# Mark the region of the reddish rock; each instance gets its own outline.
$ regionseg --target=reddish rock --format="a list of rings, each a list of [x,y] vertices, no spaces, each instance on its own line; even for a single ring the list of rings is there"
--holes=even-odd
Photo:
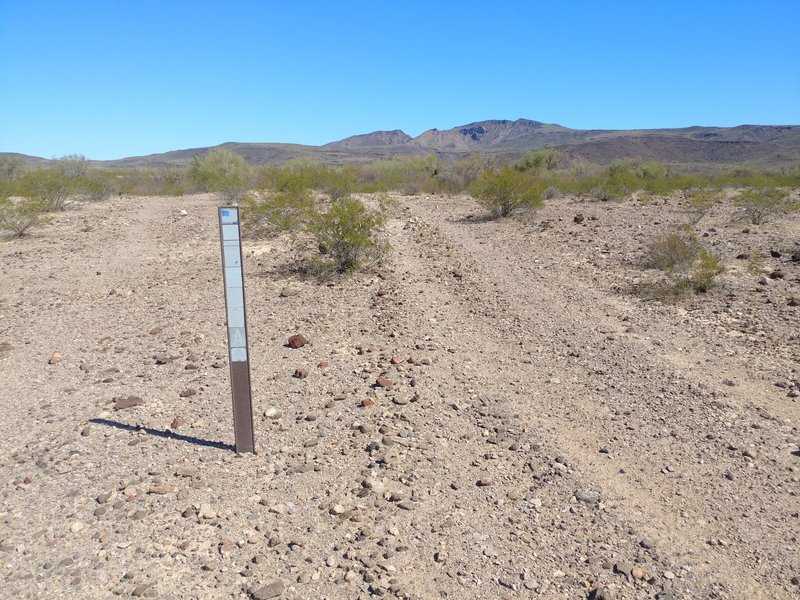
[[[388,292],[386,289],[382,288],[381,288],[376,292],[376,296],[381,297],[385,296]]]
[[[330,369],[330,364],[326,361],[321,361],[317,366],[319,369],[324,370]]]
[[[299,368],[294,371],[293,377],[300,379],[305,379],[308,375],[308,370],[303,368]]]
[[[162,332],[162,328],[160,327],[153,327],[149,332],[150,335],[156,335]]]
[[[145,401],[141,398],[136,396],[131,396],[125,397],[118,397],[114,398],[115,403],[113,409],[116,410],[121,410],[143,405]]]
[[[184,368],[186,370],[196,370],[200,368],[195,363],[187,363]]]
[[[392,389],[394,385],[392,381],[380,375],[376,380],[376,385],[388,391]]]
[[[287,344],[291,349],[297,349],[303,347],[307,342],[306,338],[302,334],[297,334],[290,337]]]
[[[785,278],[785,273],[781,270],[775,270],[768,275],[771,279],[775,280],[776,279],[781,279]]]
[[[418,362],[418,357],[414,355],[411,355],[408,359],[408,363],[413,364],[417,364]]]
[[[403,362],[404,362],[405,358],[403,356],[399,355],[395,355],[390,359],[391,364],[399,364]]]
[[[370,397],[363,399],[361,402],[361,406],[364,407],[371,407],[375,405],[376,404],[375,399],[374,399]]]
[[[183,426],[187,425],[187,421],[186,421],[181,417],[180,416],[176,416],[172,422],[170,427],[172,428],[170,429],[176,429]]]
[[[490,477],[486,477],[479,479],[477,482],[477,486],[482,487],[487,487],[493,485],[493,479]]]
[[[188,388],[180,392],[179,396],[182,398],[190,397],[195,395],[198,393],[196,389],[192,388]]]
[[[8,352],[14,349],[15,347],[11,344],[7,342],[4,342],[0,343],[0,352]]]

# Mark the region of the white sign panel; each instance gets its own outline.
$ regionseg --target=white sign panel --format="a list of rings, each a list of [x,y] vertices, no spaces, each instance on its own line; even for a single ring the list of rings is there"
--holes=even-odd
[[[239,212],[237,207],[220,208],[220,217],[226,301],[228,334],[231,362],[242,362],[247,361],[247,339],[245,325],[245,315],[242,266],[241,259],[241,244],[239,228]]]

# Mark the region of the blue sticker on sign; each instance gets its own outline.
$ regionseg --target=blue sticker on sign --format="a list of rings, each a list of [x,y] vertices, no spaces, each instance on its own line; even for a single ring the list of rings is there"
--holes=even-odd
[[[222,216],[226,217],[230,215],[230,211],[228,210],[222,210],[221,213]]]

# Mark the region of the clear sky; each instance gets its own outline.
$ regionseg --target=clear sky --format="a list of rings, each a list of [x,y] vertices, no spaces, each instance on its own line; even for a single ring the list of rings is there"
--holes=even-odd
[[[322,144],[355,134],[399,128],[414,136],[429,128],[445,129],[479,120],[528,118],[575,128],[655,128],[697,125],[800,124],[800,0],[757,0],[518,1],[277,1],[132,0],[74,1],[0,0],[0,150],[50,157],[79,152],[92,159],[110,159],[235,141]]]

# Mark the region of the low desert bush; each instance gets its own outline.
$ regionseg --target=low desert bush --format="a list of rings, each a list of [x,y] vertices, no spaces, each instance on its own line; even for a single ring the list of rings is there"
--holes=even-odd
[[[48,211],[59,211],[64,209],[69,198],[75,191],[75,180],[56,170],[44,169],[26,172],[17,183],[18,195],[34,200],[37,204],[42,206]]]
[[[789,192],[779,188],[764,187],[766,188],[750,188],[743,191],[738,195],[735,201],[737,205],[741,207],[744,214],[752,224],[757,225],[763,223],[766,218],[772,215],[788,211],[790,209]]]
[[[382,256],[388,247],[380,238],[380,232],[386,218],[387,204],[381,200],[376,208],[369,208],[344,190],[352,181],[346,171],[342,177],[328,180],[321,185],[328,192],[321,198],[315,196],[306,177],[292,177],[290,172],[277,173],[274,187],[247,194],[242,201],[243,230],[246,235],[258,237],[288,234],[296,248],[300,249],[304,269],[321,277],[326,277],[336,273],[342,274],[370,266]]]
[[[534,210],[542,206],[544,199],[545,187],[543,182],[526,173],[510,167],[504,167],[498,170],[486,170],[478,176],[470,187],[471,194],[476,198],[481,206],[488,211],[490,218],[498,218],[505,217],[519,209]]]
[[[316,261],[322,273],[346,273],[369,265],[377,261],[386,250],[386,245],[376,235],[385,222],[385,212],[380,209],[370,209],[358,200],[351,197],[345,197],[332,201],[325,211],[315,210],[311,212],[307,227],[315,242],[320,254]]]
[[[28,198],[13,199],[8,197],[0,197],[0,230],[11,232],[13,237],[22,237],[28,234],[29,230],[48,223],[50,218],[47,214],[47,208],[40,200]]]
[[[685,201],[688,209],[691,215],[691,222],[696,225],[715,205],[721,201],[722,195],[720,191],[712,188],[692,188],[683,190],[681,194]]]
[[[645,259],[645,267],[657,269],[667,274],[675,288],[664,295],[671,295],[677,290],[691,290],[698,293],[708,293],[716,284],[716,279],[718,275],[724,272],[720,257],[709,251],[701,246],[692,232],[687,229],[682,231],[668,234],[654,238],[649,245]]]
[[[189,168],[189,176],[198,188],[203,191],[221,193],[227,201],[235,201],[251,186],[251,169],[243,157],[226,149],[215,149],[201,156],[194,157]]]

